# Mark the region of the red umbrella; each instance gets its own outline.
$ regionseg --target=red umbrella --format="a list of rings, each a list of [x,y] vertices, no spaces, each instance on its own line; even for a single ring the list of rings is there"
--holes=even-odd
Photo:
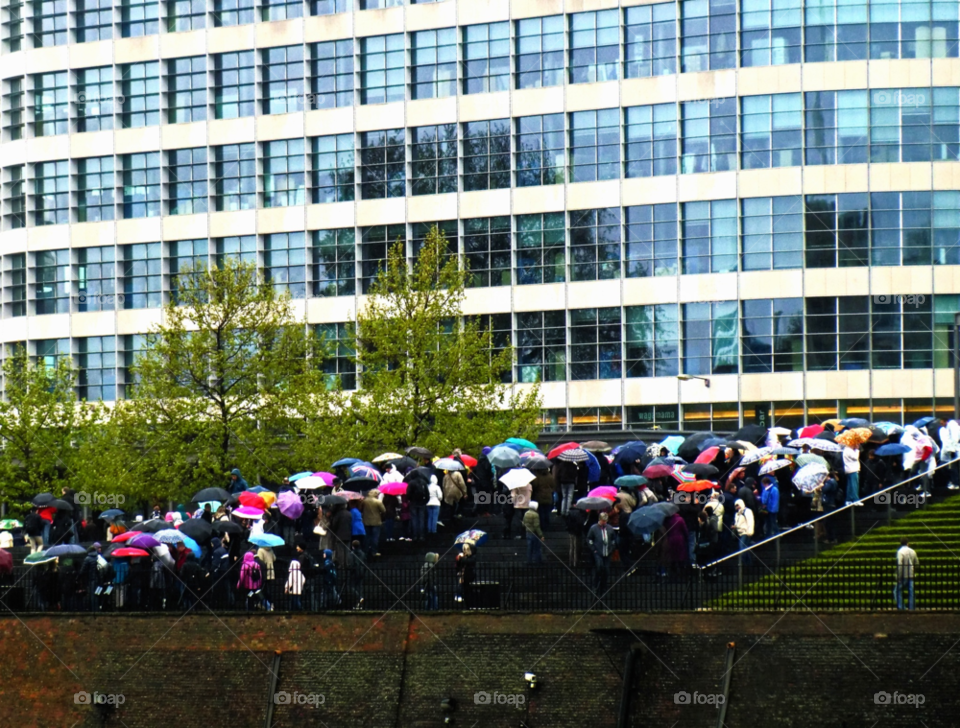
[[[124,547],[115,550],[110,553],[109,556],[114,557],[146,557],[150,555],[147,551],[137,548]]]
[[[799,438],[809,437],[812,438],[824,431],[824,427],[818,423],[813,425],[809,425],[800,430],[798,434]]]
[[[139,531],[127,531],[123,533],[113,537],[112,543],[122,543],[143,533]]]
[[[555,458],[562,453],[569,450],[575,449],[580,447],[579,443],[569,442],[554,447],[548,454],[546,458],[551,459]]]
[[[9,575],[13,573],[13,557],[11,553],[5,549],[0,549],[0,575]]]
[[[476,467],[478,463],[477,459],[473,458],[473,457],[466,454],[461,454],[459,457],[463,464],[471,469]]]
[[[56,512],[56,508],[47,507],[39,509],[38,514],[44,519],[52,523],[54,519]]]
[[[687,483],[683,483],[678,486],[677,490],[683,492],[697,492],[717,488],[717,484],[711,481],[703,480],[698,480],[696,481]]]
[[[259,494],[249,491],[245,491],[239,494],[239,500],[241,505],[263,510],[267,510],[267,505],[263,498]]]
[[[695,463],[708,464],[713,462],[713,461],[719,453],[719,447],[714,446],[706,449],[696,458]]]

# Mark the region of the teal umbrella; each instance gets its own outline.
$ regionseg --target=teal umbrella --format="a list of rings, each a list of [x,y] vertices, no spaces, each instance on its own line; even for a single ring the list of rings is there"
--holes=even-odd
[[[537,445],[528,440],[520,438],[507,438],[504,443],[508,444],[515,445],[525,449],[536,450],[538,449]]]
[[[667,448],[671,453],[676,454],[685,440],[683,436],[676,435],[665,438],[660,444],[660,445]]]
[[[635,475],[627,475],[619,477],[615,480],[614,485],[621,487],[639,487],[648,483],[648,481],[646,477]]]

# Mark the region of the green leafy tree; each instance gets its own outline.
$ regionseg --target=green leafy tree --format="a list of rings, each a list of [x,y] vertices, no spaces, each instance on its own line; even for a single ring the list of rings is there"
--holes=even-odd
[[[411,267],[399,241],[389,252],[386,265],[372,285],[368,299],[356,318],[354,360],[358,368],[360,388],[350,396],[340,419],[364,453],[378,449],[395,450],[416,444],[443,453],[455,447],[475,449],[511,436],[529,437],[536,434],[541,407],[539,385],[519,388],[503,380],[513,367],[513,348],[495,348],[491,329],[484,329],[478,319],[462,317],[462,309],[468,273],[456,255],[450,253],[445,235],[433,226]]]
[[[78,401],[76,391],[77,373],[69,359],[61,357],[54,366],[31,361],[23,347],[17,347],[4,363],[5,398],[0,403],[0,498],[7,503],[25,502],[40,492],[49,491],[58,496],[63,487],[83,487],[90,477],[90,465],[79,456],[78,441],[95,428],[102,415],[101,405],[89,405]]]
[[[114,467],[135,470],[132,496],[186,498],[196,489],[212,484],[223,484],[230,470],[238,466],[251,483],[259,477],[276,481],[289,472],[291,458],[290,435],[299,429],[297,405],[310,397],[324,399],[325,388],[318,362],[322,362],[323,350],[295,313],[288,293],[278,294],[273,285],[263,280],[254,266],[227,257],[221,267],[185,269],[177,277],[173,299],[164,309],[162,322],[148,334],[146,348],[134,364],[133,398],[117,405],[112,423],[121,454]]]

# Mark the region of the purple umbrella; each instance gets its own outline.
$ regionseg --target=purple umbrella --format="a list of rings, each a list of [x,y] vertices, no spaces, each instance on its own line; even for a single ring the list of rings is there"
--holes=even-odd
[[[295,493],[291,491],[285,491],[280,493],[277,501],[277,507],[281,514],[291,519],[299,518],[302,514],[304,509],[303,503],[300,497]]]
[[[161,542],[152,535],[150,534],[144,533],[128,540],[127,545],[137,548],[144,549],[150,549],[161,545]]]
[[[322,479],[325,484],[329,486],[333,485],[333,482],[335,477],[332,473],[321,471],[313,473],[313,476]]]

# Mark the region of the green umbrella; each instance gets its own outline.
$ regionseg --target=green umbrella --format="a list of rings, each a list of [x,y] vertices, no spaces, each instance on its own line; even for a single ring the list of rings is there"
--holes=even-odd
[[[811,463],[816,463],[825,467],[829,467],[828,463],[823,457],[810,453],[802,454],[796,457],[795,461],[798,466],[801,467],[805,466]]]
[[[56,560],[57,556],[47,556],[44,551],[39,551],[27,556],[24,561],[25,564],[36,565],[50,562]]]
[[[15,519],[7,519],[3,520],[0,520],[0,530],[9,530],[18,528],[22,527],[22,523]]]

